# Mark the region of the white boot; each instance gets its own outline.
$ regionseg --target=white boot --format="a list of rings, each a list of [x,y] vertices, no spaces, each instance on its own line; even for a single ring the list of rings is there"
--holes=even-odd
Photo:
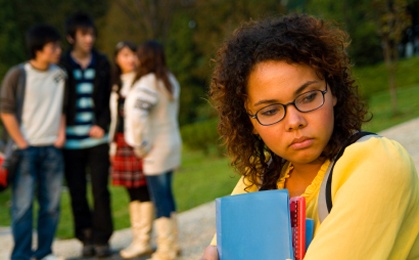
[[[149,260],[175,260],[177,255],[177,250],[174,245],[175,244],[174,227],[173,223],[171,218],[161,217],[157,219],[156,218],[155,222],[157,234],[157,251],[152,254],[152,258]]]
[[[150,237],[153,219],[154,219],[154,207],[152,202],[146,202],[132,201],[129,205],[131,225],[133,235],[133,239],[130,245],[126,248],[120,251],[121,258],[132,258],[151,253],[152,249],[150,245]]]
[[[178,243],[179,238],[178,221],[177,214],[176,212],[172,212],[171,215],[171,219],[173,227],[173,235],[174,237],[173,246],[176,251],[176,255],[179,256],[182,254],[181,249]]]

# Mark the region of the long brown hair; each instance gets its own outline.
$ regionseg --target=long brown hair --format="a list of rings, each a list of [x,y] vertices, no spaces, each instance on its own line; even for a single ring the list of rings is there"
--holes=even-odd
[[[139,60],[139,64],[134,82],[141,78],[141,77],[150,73],[154,73],[158,79],[162,80],[165,86],[169,93],[173,96],[173,87],[169,80],[169,71],[167,67],[164,49],[162,45],[156,41],[151,40],[144,43],[137,48],[137,55]]]

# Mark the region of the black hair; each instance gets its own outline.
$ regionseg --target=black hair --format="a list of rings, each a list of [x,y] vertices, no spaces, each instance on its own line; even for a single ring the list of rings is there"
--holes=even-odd
[[[74,39],[77,30],[80,29],[84,30],[89,29],[93,29],[96,35],[96,28],[93,20],[90,15],[87,14],[82,12],[78,12],[76,13],[75,13],[66,20],[65,25],[65,32],[67,36],[69,36]]]
[[[135,53],[137,49],[137,45],[135,43],[127,41],[121,41],[116,44],[114,51],[113,61],[114,65],[112,79],[113,85],[117,85],[117,92],[119,93],[120,90],[122,86],[121,78],[122,71],[120,67],[116,62],[116,58],[118,54],[123,48],[127,47],[132,51]]]
[[[30,60],[36,58],[36,52],[42,50],[46,44],[52,42],[56,42],[60,41],[61,37],[57,29],[49,25],[45,24],[33,25],[27,32],[26,35],[26,42],[29,53]]]

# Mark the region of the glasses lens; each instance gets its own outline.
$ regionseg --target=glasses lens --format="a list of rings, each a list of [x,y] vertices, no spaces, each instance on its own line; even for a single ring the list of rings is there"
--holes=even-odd
[[[310,91],[302,94],[296,98],[295,103],[295,107],[302,112],[308,112],[316,109],[322,106],[324,102],[324,97],[323,93],[319,90],[313,90],[315,91]]]
[[[285,113],[285,109],[283,105],[281,104],[272,104],[258,111],[256,115],[259,122],[263,125],[268,125],[273,124],[279,121],[284,117]]]

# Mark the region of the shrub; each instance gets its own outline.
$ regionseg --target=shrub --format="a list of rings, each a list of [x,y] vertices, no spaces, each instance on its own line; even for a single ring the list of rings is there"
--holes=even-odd
[[[184,145],[186,145],[189,149],[194,150],[202,151],[205,155],[211,155],[220,156],[224,154],[224,149],[221,145],[220,138],[217,130],[218,118],[214,118],[203,121],[196,122],[191,124],[185,125],[181,128],[181,133]]]

